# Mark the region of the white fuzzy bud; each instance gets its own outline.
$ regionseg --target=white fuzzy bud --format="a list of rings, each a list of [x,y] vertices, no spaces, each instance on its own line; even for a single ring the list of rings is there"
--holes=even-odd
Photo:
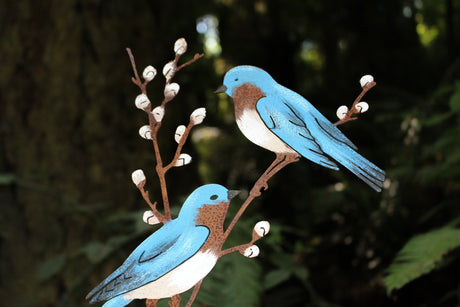
[[[194,110],[191,115],[190,118],[191,123],[194,125],[196,125],[201,124],[206,116],[206,109],[204,108],[199,108],[195,110]]]
[[[133,172],[131,176],[132,178],[133,183],[137,186],[138,186],[141,184],[145,183],[146,179],[145,175],[144,174],[143,170],[139,169]]]
[[[174,137],[176,142],[179,143],[186,129],[187,128],[183,125],[181,125],[177,127],[175,132],[175,136]]]
[[[365,75],[361,77],[360,82],[361,87],[364,87],[369,83],[374,81],[374,79],[372,75]]]
[[[187,49],[187,43],[185,39],[183,38],[181,38],[177,40],[174,45],[174,51],[177,55],[181,55],[185,53]]]
[[[348,111],[348,107],[344,105],[341,106],[337,109],[336,114],[339,119],[343,119],[346,115]]]
[[[150,126],[149,125],[145,125],[139,128],[139,134],[142,138],[150,140],[152,139]]]
[[[170,61],[164,66],[162,72],[166,79],[168,80],[172,78],[175,68],[175,66],[174,61]]]
[[[369,108],[369,106],[367,102],[364,102],[362,101],[358,103],[355,106],[355,108],[360,112],[358,113],[363,113],[367,111]]]
[[[150,112],[152,113],[154,118],[156,122],[161,122],[164,116],[165,111],[163,106],[157,106]]]
[[[248,258],[253,258],[258,256],[260,252],[260,250],[258,246],[257,245],[253,245],[244,250],[244,251],[243,255]]]
[[[171,84],[167,84],[164,90],[164,94],[165,98],[170,99],[174,98],[178,93],[180,89],[180,88],[179,84],[175,83],[169,83]]]
[[[190,163],[192,159],[193,158],[189,155],[184,153],[182,154],[180,154],[180,155],[174,164],[175,167],[178,167],[186,165]]]
[[[150,105],[150,101],[148,98],[145,94],[141,94],[136,97],[135,102],[136,107],[142,110],[146,109]]]
[[[259,237],[263,237],[269,233],[270,229],[270,223],[267,221],[259,221],[254,227],[254,231],[256,232]]]
[[[152,66],[150,65],[146,67],[143,72],[143,76],[144,80],[148,81],[148,82],[154,79],[157,73],[157,70]]]
[[[160,223],[159,219],[157,218],[152,210],[147,210],[149,211],[145,211],[143,215],[143,220],[146,224],[153,225]]]

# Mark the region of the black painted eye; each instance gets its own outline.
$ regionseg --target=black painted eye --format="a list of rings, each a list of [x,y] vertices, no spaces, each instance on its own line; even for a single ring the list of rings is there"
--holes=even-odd
[[[214,200],[218,198],[218,195],[213,195],[209,198],[212,200]]]
[[[237,78],[235,79],[234,80],[234,81],[238,81],[240,79]]]

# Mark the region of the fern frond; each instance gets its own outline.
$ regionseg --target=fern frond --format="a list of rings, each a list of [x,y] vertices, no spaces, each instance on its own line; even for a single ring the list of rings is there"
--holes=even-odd
[[[204,281],[197,299],[197,305],[203,304],[209,306],[235,307],[254,306],[259,306],[260,295],[262,290],[261,281],[261,269],[259,263],[253,259],[246,258],[239,254],[235,253],[221,258],[213,270]]]
[[[398,253],[394,261],[387,269],[387,275],[384,280],[388,296],[394,289],[398,289],[421,276],[430,272],[437,267],[445,254],[460,246],[460,229],[449,227],[442,228],[433,230],[426,233],[415,236],[408,241],[405,245]]]
[[[260,264],[260,258],[250,259],[243,256],[238,253],[234,253],[220,258],[213,270],[204,280],[195,305],[217,306],[224,307],[248,307],[260,305],[260,297],[263,289],[262,280],[262,272]],[[250,219],[239,221],[226,243],[228,247],[237,245],[249,240],[251,236],[251,232],[255,221]]]

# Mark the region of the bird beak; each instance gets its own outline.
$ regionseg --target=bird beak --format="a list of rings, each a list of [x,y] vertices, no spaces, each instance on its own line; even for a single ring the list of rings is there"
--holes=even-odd
[[[225,93],[227,91],[227,87],[224,85],[220,86],[216,91],[213,92],[216,94],[221,93]]]
[[[229,190],[228,193],[228,199],[231,200],[239,194],[241,192],[238,190]]]

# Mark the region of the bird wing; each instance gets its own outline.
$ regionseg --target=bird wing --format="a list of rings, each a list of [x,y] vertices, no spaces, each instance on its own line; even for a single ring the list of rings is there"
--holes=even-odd
[[[286,100],[273,95],[269,95],[260,99],[257,103],[256,108],[261,118],[269,129],[277,136],[293,149],[306,158],[323,166],[333,169],[338,170],[337,165],[329,159],[317,141],[317,136],[313,133],[318,124],[313,117],[307,119]]]
[[[355,145],[333,124],[328,120],[304,98],[298,94],[278,84],[271,93],[258,101],[256,107],[262,119],[270,130],[292,148],[307,159],[329,168],[338,170],[337,164],[328,159],[333,159],[344,166],[378,192],[381,191],[385,177],[385,172],[374,164],[359,154]]]
[[[285,87],[278,84],[276,88],[276,93],[277,97],[291,108],[292,108],[293,112],[297,113],[302,120],[314,130],[319,130],[319,132],[326,134],[326,138],[331,138],[350,147],[355,150],[358,150],[357,146],[352,143],[340,130],[317,110],[307,99],[295,92]],[[319,144],[322,140],[318,140]]]
[[[155,280],[172,270],[193,256],[205,243],[209,235],[209,229],[204,226],[191,227],[190,229],[184,229],[180,227],[171,227],[174,221],[165,225],[142,242],[125,261],[120,267],[90,292],[87,296],[91,303],[108,300],[121,294],[129,292]]]

